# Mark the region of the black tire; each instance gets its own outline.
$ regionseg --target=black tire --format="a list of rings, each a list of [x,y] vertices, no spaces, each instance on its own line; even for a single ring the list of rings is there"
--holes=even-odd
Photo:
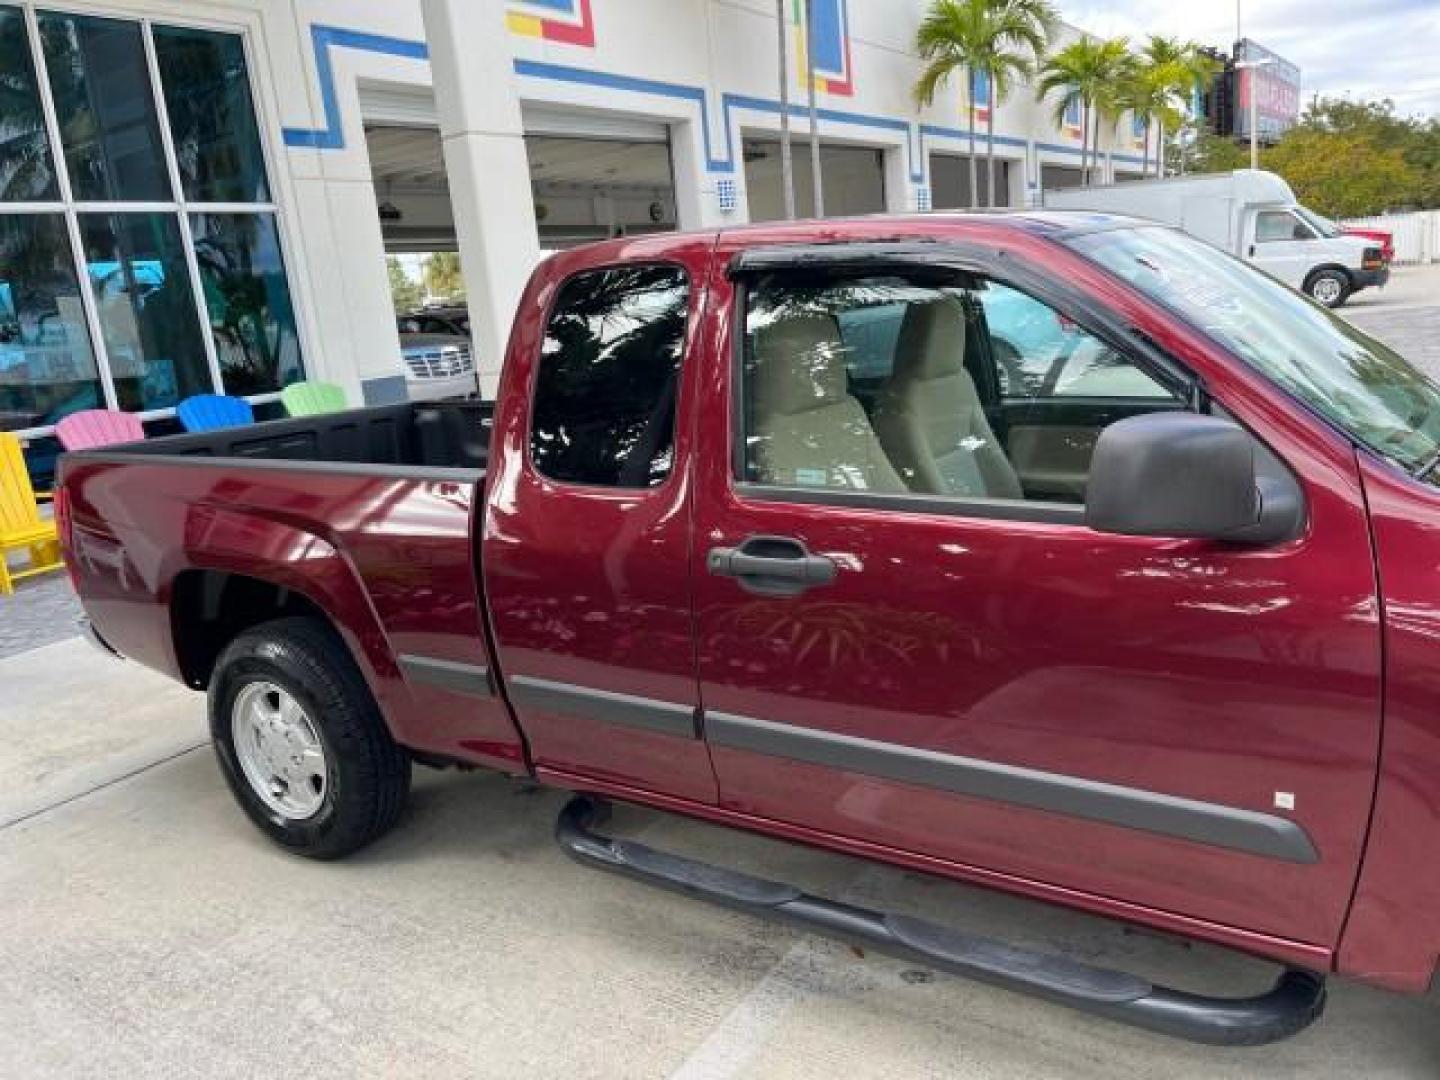
[[[329,626],[310,618],[284,618],[265,623],[238,636],[222,653],[212,675],[208,693],[211,734],[218,761],[229,787],[248,817],[275,842],[294,853],[317,859],[335,859],[355,851],[387,832],[399,820],[410,786],[410,758],[391,738],[377,705],[346,646]],[[324,750],[326,784],[322,802],[312,815],[302,820],[289,819],[266,804],[252,786],[238,760],[232,728],[232,712],[238,693],[254,682],[268,682],[285,690],[302,706]]]
[[[1348,275],[1341,270],[1333,269],[1324,269],[1315,273],[1306,283],[1305,291],[1314,299],[1330,309],[1338,309],[1344,305],[1354,290]]]

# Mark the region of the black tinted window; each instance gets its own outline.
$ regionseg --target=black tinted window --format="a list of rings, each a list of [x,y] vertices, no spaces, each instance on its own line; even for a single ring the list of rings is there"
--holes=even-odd
[[[632,266],[581,274],[564,284],[547,325],[536,389],[531,442],[533,460],[538,470],[556,480],[605,486],[642,487],[658,484],[667,476],[672,463],[674,415],[687,315],[688,285],[684,272],[676,267]]]

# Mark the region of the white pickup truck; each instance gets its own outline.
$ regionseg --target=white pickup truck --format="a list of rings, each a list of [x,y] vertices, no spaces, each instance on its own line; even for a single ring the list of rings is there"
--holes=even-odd
[[[1287,183],[1275,174],[1255,169],[1085,188],[1045,191],[1046,208],[1119,213],[1172,225],[1247,261],[1332,309],[1342,306],[1355,291],[1373,286],[1382,287],[1388,281],[1389,267],[1381,246],[1372,240],[1346,235],[1318,215],[1299,204]]]

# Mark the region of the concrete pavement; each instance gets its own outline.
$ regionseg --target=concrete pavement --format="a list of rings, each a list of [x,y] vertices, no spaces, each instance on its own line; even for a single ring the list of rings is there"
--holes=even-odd
[[[1440,379],[1440,264],[1397,268],[1389,285],[1383,290],[1369,290],[1358,294],[1339,312],[1361,329],[1380,338],[1434,378]]]
[[[1328,1017],[1298,1039],[1261,1050],[1227,1051],[1180,1044],[780,928],[575,866],[549,836],[562,796],[488,774],[418,772],[414,804],[395,833],[349,861],[320,865],[284,855],[261,837],[234,807],[205,745],[204,698],[72,641],[0,661],[0,905],[0,1077],[241,1077],[261,1075],[614,1078],[1053,1077],[1433,1077],[1440,1069],[1436,998],[1411,999],[1335,982]],[[1273,969],[1251,960],[1032,903],[634,809],[619,808],[612,828],[661,846],[803,884],[810,889],[1007,937],[1204,991],[1236,993],[1266,985]]]

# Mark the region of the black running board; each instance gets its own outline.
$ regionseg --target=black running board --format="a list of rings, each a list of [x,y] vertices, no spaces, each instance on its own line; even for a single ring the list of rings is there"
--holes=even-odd
[[[870,910],[807,894],[793,885],[758,878],[592,831],[602,814],[602,804],[584,795],[570,800],[557,819],[556,839],[568,854],[583,864],[875,949],[923,965],[1048,1000],[1137,1027],[1199,1043],[1230,1046],[1264,1045],[1299,1033],[1321,1015],[1326,997],[1323,977],[1297,968],[1284,971],[1270,991],[1252,998],[1214,998],[1157,986],[1140,977],[1022,948],[912,918]]]

